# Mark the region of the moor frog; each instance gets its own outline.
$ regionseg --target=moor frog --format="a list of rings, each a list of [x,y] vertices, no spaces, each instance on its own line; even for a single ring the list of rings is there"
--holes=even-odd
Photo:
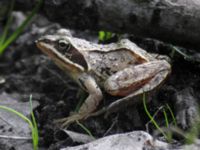
[[[113,96],[119,96],[123,97],[121,101],[126,100],[141,94],[144,92],[148,92],[156,88],[165,80],[167,76],[171,71],[171,67],[169,63],[165,60],[159,59],[158,55],[151,54],[140,48],[136,45],[127,39],[122,39],[118,42],[105,45],[93,43],[79,38],[72,37],[68,30],[61,29],[54,35],[47,35],[43,36],[38,40],[36,41],[37,47],[50,57],[61,69],[70,74],[73,79],[79,83],[79,84],[89,95],[80,108],[78,112],[70,116],[63,119],[63,127],[77,120],[86,119],[97,107],[103,97],[102,90]]]

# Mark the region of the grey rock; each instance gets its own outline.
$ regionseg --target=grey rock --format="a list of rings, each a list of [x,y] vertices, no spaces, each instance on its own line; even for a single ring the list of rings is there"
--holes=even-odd
[[[165,149],[165,150],[169,149],[169,144],[156,140],[150,135],[147,133],[143,131],[135,131],[128,133],[111,135],[106,137],[101,138],[87,144],[82,145],[73,147],[69,147],[61,149],[62,150],[82,150],[84,149],[91,150],[131,150],[135,149],[133,150],[160,150]]]
[[[190,87],[188,87],[180,91],[175,94],[176,108],[176,115],[177,123],[184,129],[186,129],[192,126],[197,121],[198,121],[199,116],[198,105],[197,100],[195,96],[192,88]]]

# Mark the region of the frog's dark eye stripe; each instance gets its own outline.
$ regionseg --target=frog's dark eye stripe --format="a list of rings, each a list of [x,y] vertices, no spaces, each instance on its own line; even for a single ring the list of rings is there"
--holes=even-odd
[[[39,38],[41,39],[36,40],[36,42],[40,42],[48,44],[51,44],[52,42],[52,41],[43,37]]]
[[[84,86],[84,81],[83,80],[79,78],[79,80],[78,78],[79,83],[83,89],[87,91],[87,89],[85,85]]]
[[[51,43],[51,40],[47,39],[44,39],[43,42],[48,44]]]
[[[58,43],[58,49],[61,51],[66,51],[70,49],[70,45],[67,41],[63,40],[59,40]]]

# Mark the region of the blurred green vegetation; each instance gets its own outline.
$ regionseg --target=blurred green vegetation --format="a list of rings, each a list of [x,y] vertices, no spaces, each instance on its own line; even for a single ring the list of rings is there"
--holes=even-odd
[[[4,52],[7,47],[15,40],[16,40],[19,35],[20,35],[31,20],[33,17],[38,11],[43,1],[44,0],[39,0],[37,4],[30,13],[27,17],[22,23],[13,33],[9,35],[9,29],[12,23],[13,18],[12,15],[13,7],[14,9],[15,0],[12,0],[11,4],[10,5],[7,21],[5,26],[3,30],[3,33],[1,33],[0,38],[0,55]]]
[[[98,37],[100,42],[101,40],[101,42],[111,39],[114,33],[105,31],[99,31],[99,36]]]

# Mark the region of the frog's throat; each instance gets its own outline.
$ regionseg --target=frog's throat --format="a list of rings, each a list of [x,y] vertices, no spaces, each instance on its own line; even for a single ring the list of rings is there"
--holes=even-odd
[[[37,42],[36,44],[39,49],[44,53],[48,55],[59,67],[65,71],[67,70],[71,72],[83,72],[86,70],[81,66],[79,65],[74,63],[68,59],[63,55],[60,54],[53,46],[46,44],[42,42]]]

